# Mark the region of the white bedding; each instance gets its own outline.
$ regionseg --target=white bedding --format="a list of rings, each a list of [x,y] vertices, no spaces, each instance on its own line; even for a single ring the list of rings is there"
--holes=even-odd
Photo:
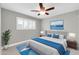
[[[59,55],[58,51],[55,49],[44,44],[37,42],[33,40],[30,40],[30,47],[37,52],[42,55]]]
[[[33,40],[28,41],[31,43],[29,43],[33,50],[34,50],[39,53],[43,55],[59,55],[58,51],[56,49],[46,45],[35,41]],[[43,38],[50,41],[56,42],[62,44],[65,50],[66,50],[67,45],[65,40],[56,39],[54,38],[45,37],[41,37],[39,38]]]
[[[60,39],[52,38],[44,36],[45,37],[40,37],[42,38],[46,40],[47,40],[58,43],[63,45],[63,46],[66,52],[67,48],[66,50],[67,46],[66,39]]]
[[[59,55],[58,51],[56,49],[46,45],[33,40],[30,40],[28,41],[31,48],[37,52],[42,55]],[[53,38],[45,37],[40,37],[50,41],[56,42],[62,44],[65,49],[66,50],[67,50],[67,46],[66,41],[65,39],[62,40]],[[70,50],[70,54],[72,55],[75,54],[73,55],[78,54],[79,55],[78,53],[79,51],[74,50],[70,49],[68,50]]]

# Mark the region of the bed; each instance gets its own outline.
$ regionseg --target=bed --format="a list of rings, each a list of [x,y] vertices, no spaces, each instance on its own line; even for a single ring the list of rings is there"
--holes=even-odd
[[[54,48],[42,43],[38,42],[34,40],[28,40],[29,44],[30,47],[35,51],[41,55],[79,55],[79,51],[73,49],[67,48],[66,40],[61,40],[63,41],[53,38],[54,39],[46,37],[40,37],[44,39],[45,38],[47,40],[55,42],[60,43],[64,48],[66,52],[65,54],[61,54],[57,51],[58,50]],[[51,39],[52,39],[53,40],[51,40]]]
[[[62,55],[63,53],[60,52],[60,51],[56,51],[59,50],[59,49],[63,51],[63,50],[66,51],[66,47],[67,47],[67,45],[65,40],[61,40],[57,38],[52,38],[47,36],[43,36],[43,37],[32,38],[32,40],[30,40],[30,44],[29,44],[30,46],[33,50],[37,51],[39,54],[42,54],[42,55],[52,55],[53,54],[53,55],[59,55],[60,54]],[[58,32],[58,31],[46,31],[46,35],[50,33],[51,35],[52,33],[57,33],[62,35],[66,35],[66,32],[64,32],[63,31],[61,32],[60,31]],[[55,46],[62,47],[62,49],[55,47]],[[50,46],[54,44],[55,46]],[[45,41],[47,41],[47,43],[45,43]],[[53,42],[52,44],[51,42]],[[51,44],[49,44],[50,42]],[[35,40],[35,39],[37,39]],[[40,41],[42,41],[40,42]],[[39,47],[37,48],[37,47]],[[64,49],[62,50],[62,49]],[[49,35],[50,36],[50,35]],[[39,41],[38,40],[39,40]],[[44,41],[44,42],[43,41]],[[49,41],[49,42],[48,42]],[[48,44],[47,43],[48,43]],[[54,47],[54,48],[53,47]]]
[[[29,42],[29,46],[35,51],[41,55],[71,55],[69,54],[73,55],[74,53],[74,55],[79,54],[79,51],[74,50],[69,48],[67,48],[66,38],[67,32],[58,32],[61,34],[65,35],[65,38],[63,39],[53,38],[45,36],[41,37],[32,38],[32,40],[27,41]],[[55,32],[54,31],[54,33],[55,33]],[[51,43],[51,44],[50,45],[50,43]],[[55,46],[54,47],[54,45],[55,45]],[[57,47],[56,48],[56,46],[57,46]]]
[[[54,45],[51,43],[51,44],[49,44],[50,42],[57,42],[58,43],[58,45],[60,44],[60,46],[58,46],[59,48],[58,49],[61,47],[61,44],[63,48],[62,49],[66,51],[67,50],[66,47],[67,47],[67,45],[65,40],[59,40],[54,38],[53,39],[48,37],[39,37],[39,38],[36,38],[37,40],[39,40],[39,38],[42,40],[43,40],[43,39],[47,41],[49,41],[48,44],[46,44],[47,42],[46,43],[42,43],[43,41],[41,42],[34,40],[35,38],[32,40],[29,41],[31,43],[29,44],[31,48],[40,54],[42,54],[42,55],[59,55],[59,52],[57,51],[56,47],[55,48],[53,48],[54,46],[51,46],[51,45]],[[62,54],[61,51],[60,54]],[[56,46],[57,44],[56,45],[54,44]],[[49,44],[49,45],[48,44]],[[61,49],[60,49],[61,50]]]
[[[59,33],[61,35],[65,35],[65,37],[63,39],[59,38],[53,38],[49,36],[48,38],[48,36],[38,37],[32,37],[32,39],[31,39],[26,42],[28,47],[30,48],[37,53],[41,55],[79,55],[79,51],[73,49],[67,48],[67,41],[66,43],[67,37],[66,39],[67,32],[56,32]],[[47,34],[50,32],[51,34],[50,30]],[[54,33],[56,33],[55,31]],[[22,47],[23,47],[23,46],[22,45]],[[25,46],[25,48],[26,48],[26,47]]]

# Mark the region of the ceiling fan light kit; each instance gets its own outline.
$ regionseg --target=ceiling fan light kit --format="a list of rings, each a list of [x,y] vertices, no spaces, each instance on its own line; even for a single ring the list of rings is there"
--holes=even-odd
[[[43,14],[48,15],[50,14],[46,11],[54,10],[55,8],[56,7],[52,7],[47,9],[43,6],[43,3],[39,3],[40,10],[30,10],[33,12],[38,12],[38,16],[41,15],[45,15]]]
[[[40,14],[43,15],[46,13],[44,11],[40,11]]]

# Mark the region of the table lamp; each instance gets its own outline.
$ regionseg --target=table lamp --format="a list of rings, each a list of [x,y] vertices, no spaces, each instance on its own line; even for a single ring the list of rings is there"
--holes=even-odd
[[[76,37],[76,34],[74,33],[69,33],[68,36],[68,40],[70,40],[75,41]]]

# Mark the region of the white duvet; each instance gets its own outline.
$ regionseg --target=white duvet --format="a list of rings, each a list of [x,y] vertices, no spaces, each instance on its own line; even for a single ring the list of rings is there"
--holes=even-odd
[[[47,40],[58,43],[63,45],[63,46],[66,52],[67,48],[66,50],[67,46],[66,39],[59,39],[47,37],[46,36],[44,37],[39,37],[42,38],[46,40]]]
[[[59,55],[58,51],[56,49],[46,45],[33,40],[30,40],[28,41],[31,48],[40,54],[42,55]],[[67,50],[67,44],[65,39],[62,40],[61,39],[56,39],[56,38],[49,38],[49,37],[40,37],[40,38],[43,38],[50,41],[56,42],[62,44],[65,50]],[[71,49],[69,49],[70,50],[70,54],[76,54],[76,53],[73,53],[77,51],[75,49],[74,52]],[[78,52],[79,52],[79,51]],[[77,54],[78,54],[78,53]]]
[[[31,48],[37,52],[42,55],[59,55],[58,51],[56,49],[46,45],[33,40],[29,40],[30,43],[29,44]],[[51,38],[44,36],[46,37],[41,37],[39,38],[43,38],[50,41],[56,42],[62,44],[65,50],[66,50],[67,44],[66,45],[66,40],[62,40],[53,38]]]

